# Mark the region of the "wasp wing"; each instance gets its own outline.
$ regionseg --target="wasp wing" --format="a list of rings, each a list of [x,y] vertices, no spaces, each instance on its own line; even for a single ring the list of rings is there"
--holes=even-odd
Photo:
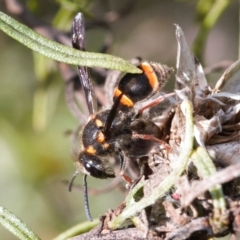
[[[78,66],[78,70],[79,78],[85,94],[85,98],[88,106],[89,114],[93,114],[96,110],[96,103],[95,99],[96,99],[94,94],[92,85],[91,81],[89,77],[87,68],[82,66]],[[84,18],[82,13],[78,13],[75,17],[72,24],[72,44],[73,48],[83,51],[85,50],[85,23]]]

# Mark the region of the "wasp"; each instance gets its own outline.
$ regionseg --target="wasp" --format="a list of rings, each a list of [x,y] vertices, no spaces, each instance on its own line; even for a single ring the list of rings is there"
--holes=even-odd
[[[108,109],[97,112],[94,106],[95,99],[90,79],[86,68],[78,66],[79,77],[84,90],[87,104],[89,111],[90,117],[82,132],[82,141],[83,149],[79,154],[78,159],[76,163],[77,167],[77,171],[73,176],[69,184],[69,189],[71,192],[71,187],[76,176],[81,172],[84,174],[84,188],[85,210],[88,219],[92,221],[88,203],[87,186],[86,179],[88,175],[99,179],[114,178],[115,174],[114,170],[110,167],[106,166],[104,159],[111,156],[119,158],[120,164],[120,174],[127,183],[131,184],[131,179],[124,172],[127,157],[134,157],[139,158],[147,155],[156,142],[161,142],[160,137],[161,133],[159,127],[151,121],[142,119],[141,114],[145,109],[153,106],[159,103],[164,97],[157,98],[149,104],[143,107],[136,113],[135,107],[136,103],[143,101],[148,99],[159,91],[173,72],[173,69],[161,64],[143,61],[136,66],[143,71],[141,74],[133,74],[127,73],[118,81],[114,89],[113,96],[113,105]],[[83,14],[79,13],[74,19],[72,29],[72,43],[73,47],[84,51],[85,33]]]

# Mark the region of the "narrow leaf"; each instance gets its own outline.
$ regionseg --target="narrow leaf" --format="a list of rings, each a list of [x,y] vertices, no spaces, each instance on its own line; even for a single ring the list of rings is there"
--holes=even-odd
[[[29,229],[25,223],[19,219],[12,213],[5,208],[1,206],[0,207],[0,224],[1,224],[12,233],[20,239],[25,240],[40,240],[40,239],[33,231]]]
[[[0,11],[0,29],[10,36],[29,48],[41,54],[58,61],[68,63],[68,64],[79,65],[89,67],[99,67],[118,70],[125,72],[134,73],[141,73],[141,70],[140,70],[129,62],[123,59],[113,56],[107,54],[93,53],[80,51],[64,45],[58,43],[46,38],[39,34],[22,24]]]

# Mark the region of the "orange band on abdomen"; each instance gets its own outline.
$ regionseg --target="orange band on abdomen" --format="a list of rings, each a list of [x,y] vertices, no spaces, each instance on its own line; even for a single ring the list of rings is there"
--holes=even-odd
[[[159,86],[158,79],[154,70],[150,64],[148,63],[143,63],[142,62],[141,67],[144,73],[147,77],[148,81],[151,86],[154,92],[158,87]]]
[[[129,107],[133,107],[134,104],[131,99],[122,93],[122,91],[117,88],[115,88],[114,93],[114,97],[119,98],[117,97],[121,97],[120,102],[121,104],[126,106]]]

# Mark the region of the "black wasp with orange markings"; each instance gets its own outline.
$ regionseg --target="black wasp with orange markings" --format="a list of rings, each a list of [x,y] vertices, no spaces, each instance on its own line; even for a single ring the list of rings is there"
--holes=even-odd
[[[124,172],[127,157],[140,157],[147,156],[155,143],[160,142],[160,130],[157,125],[151,121],[145,120],[140,117],[143,110],[159,103],[164,97],[156,99],[146,106],[142,108],[137,112],[134,107],[137,102],[143,101],[149,98],[160,90],[167,80],[173,71],[173,69],[161,64],[144,61],[137,66],[142,70],[142,74],[125,74],[118,82],[114,90],[113,99],[113,103],[110,109],[105,110],[95,113],[93,106],[93,92],[86,68],[78,66],[80,80],[85,91],[88,108],[91,115],[90,119],[82,131],[82,138],[83,150],[80,152],[77,163],[77,170],[69,185],[70,190],[74,179],[81,171],[84,175],[85,197],[85,208],[88,219],[92,220],[88,205],[86,176],[88,175],[102,179],[115,177],[115,173],[111,167],[106,167],[104,160],[110,156],[117,157],[120,161],[120,175],[130,184],[131,180]],[[84,51],[84,40],[85,32],[83,18],[82,14],[78,14],[74,20],[72,29],[73,33],[72,41],[74,47]]]

